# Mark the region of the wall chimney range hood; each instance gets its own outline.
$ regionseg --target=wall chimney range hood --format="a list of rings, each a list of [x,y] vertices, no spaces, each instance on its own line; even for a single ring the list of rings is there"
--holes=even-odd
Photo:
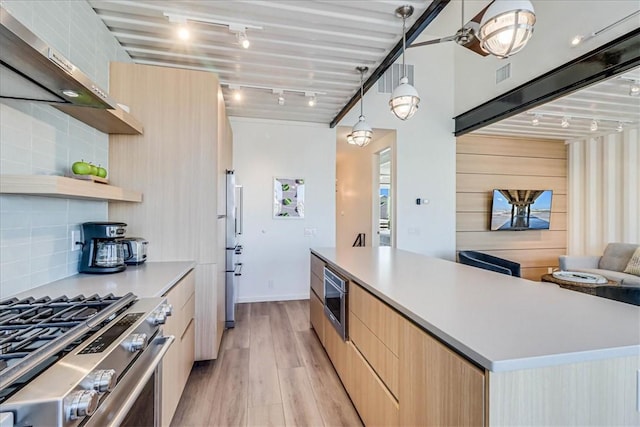
[[[102,89],[61,54],[33,33],[8,12],[5,7],[0,6],[0,97],[38,101],[104,109],[117,109],[116,102]]]

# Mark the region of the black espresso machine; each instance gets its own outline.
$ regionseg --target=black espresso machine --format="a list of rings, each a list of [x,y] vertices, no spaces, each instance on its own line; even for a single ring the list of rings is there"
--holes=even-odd
[[[87,222],[82,224],[82,233],[83,237],[82,248],[82,252],[80,260],[79,271],[83,273],[94,273],[98,274],[122,272],[126,269],[124,250],[124,245],[122,240],[125,236],[127,223],[119,222]]]

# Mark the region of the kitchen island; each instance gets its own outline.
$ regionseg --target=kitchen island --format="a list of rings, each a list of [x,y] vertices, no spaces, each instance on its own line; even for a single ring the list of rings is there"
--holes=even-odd
[[[435,380],[455,374],[469,368],[469,376],[459,380],[463,395],[469,383],[476,381],[476,401],[475,409],[484,408],[483,423],[489,425],[640,425],[640,384],[640,307],[564,290],[554,284],[533,282],[391,248],[321,248],[312,250],[312,266],[314,255],[349,282],[349,332],[356,354],[363,357],[398,406],[400,424],[428,422],[428,414],[420,414],[419,406],[428,406],[428,402],[409,402],[417,394],[430,395],[415,378],[435,366],[433,352],[427,348],[421,361],[421,347],[412,342],[423,337],[434,342],[430,345],[459,364],[447,373],[435,374]],[[382,337],[362,318],[367,316],[352,312],[361,304],[352,298],[370,298],[399,317],[397,363],[396,374],[385,377],[386,362],[376,366],[377,355],[368,341],[357,336],[372,336],[375,343]],[[331,328],[324,327],[324,340]],[[384,351],[393,347],[376,345]],[[394,386],[395,375],[399,376],[398,386]],[[453,421],[445,417],[440,422]]]

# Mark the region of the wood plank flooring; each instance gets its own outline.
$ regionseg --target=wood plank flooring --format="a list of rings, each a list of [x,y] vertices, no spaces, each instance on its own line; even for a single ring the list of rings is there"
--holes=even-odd
[[[216,361],[197,362],[194,366],[171,424],[176,427],[189,426],[226,426],[363,426],[361,421],[317,337],[310,327],[308,300],[238,304],[236,327],[225,332],[219,357]]]

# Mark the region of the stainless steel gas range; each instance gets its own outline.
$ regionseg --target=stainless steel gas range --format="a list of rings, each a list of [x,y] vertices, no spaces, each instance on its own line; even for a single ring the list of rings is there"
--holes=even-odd
[[[0,418],[10,426],[106,426],[111,425],[160,426],[160,416],[161,364],[162,358],[174,340],[172,336],[163,336],[161,327],[172,308],[161,298],[138,299],[130,293],[121,297],[92,295],[88,297],[81,295],[75,297],[8,299],[0,302]]]

